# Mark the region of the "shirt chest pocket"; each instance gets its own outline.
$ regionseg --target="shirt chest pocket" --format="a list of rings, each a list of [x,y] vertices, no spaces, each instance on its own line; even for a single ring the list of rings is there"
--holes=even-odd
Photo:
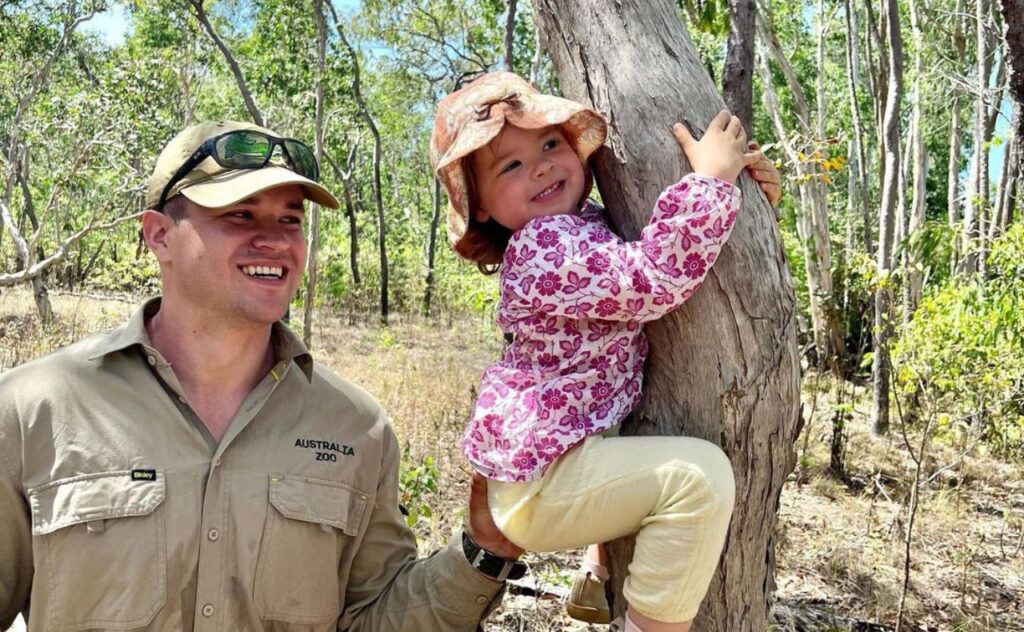
[[[45,629],[61,631],[96,628],[122,630],[148,625],[164,605],[166,596],[166,554],[164,516],[159,509],[165,498],[163,471],[147,470],[143,480],[134,480],[131,469],[65,478],[28,490],[32,519],[36,570],[35,579],[47,589],[33,591],[33,615],[47,618]]]
[[[341,609],[341,587],[339,579],[339,564],[346,547],[358,533],[368,499],[368,495],[342,483],[301,476],[275,476],[269,480],[269,507],[262,538],[255,576],[254,598],[265,619],[301,624],[323,623],[337,618]]]

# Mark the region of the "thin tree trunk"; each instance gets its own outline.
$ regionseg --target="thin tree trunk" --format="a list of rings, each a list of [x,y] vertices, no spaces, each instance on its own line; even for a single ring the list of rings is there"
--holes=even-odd
[[[841,364],[844,353],[843,329],[835,308],[834,286],[831,270],[831,241],[827,213],[828,203],[826,190],[814,162],[800,157],[800,153],[813,154],[814,145],[795,147],[793,139],[808,139],[824,136],[823,124],[819,123],[816,130],[811,127],[811,114],[807,99],[795,71],[783,52],[776,36],[768,28],[766,20],[761,16],[756,23],[756,31],[764,50],[760,70],[765,98],[771,118],[791,164],[800,176],[800,211],[798,215],[797,228],[804,254],[816,355],[819,364],[831,364],[833,368]],[[766,64],[766,55],[770,55],[781,69],[793,98],[798,125],[795,132],[786,129]]]
[[[728,36],[722,83],[724,99],[727,109],[741,120],[748,135],[753,136],[752,79],[754,65],[754,50],[756,6],[754,0],[728,0],[730,15],[730,31]]]
[[[543,46],[541,34],[536,18],[534,18],[534,30],[535,40],[534,55],[531,61],[529,78],[530,84],[537,85],[540,78],[540,73],[542,61],[542,54]]]
[[[928,161],[924,146],[922,81],[924,73],[923,62],[924,44],[916,0],[909,0],[912,34],[914,42],[914,93],[911,125],[914,132],[910,137],[912,164],[912,193],[907,236],[911,237],[918,231],[923,229],[925,221],[925,202]],[[920,300],[923,288],[923,279],[915,249],[907,247],[905,251],[907,255],[905,270],[904,297],[904,320],[908,322],[915,311]]]
[[[892,335],[892,288],[889,279],[892,267],[892,252],[900,156],[899,149],[900,121],[900,104],[902,96],[903,64],[903,47],[896,0],[886,0],[884,7],[888,18],[889,70],[884,122],[883,146],[885,161],[879,226],[880,230],[879,246],[877,252],[878,286],[875,292],[873,359],[873,404],[872,417],[873,433],[883,435],[888,432],[890,400],[889,383],[890,364],[888,342]]]
[[[952,236],[950,270],[957,270],[961,257],[961,248],[963,240],[960,234],[961,209],[967,194],[960,194],[961,151],[962,147],[961,129],[962,125],[961,112],[961,91],[955,80],[951,85],[951,114],[949,136],[949,153],[947,177],[947,205],[948,225]],[[953,44],[955,52],[955,59],[963,59],[966,51],[966,39],[963,27],[964,0],[956,0],[954,11],[954,21]]]
[[[845,0],[846,25],[847,29],[846,46],[847,82],[849,94],[851,115],[853,126],[853,154],[857,159],[858,167],[856,173],[851,169],[851,177],[858,177],[857,188],[859,195],[859,208],[862,219],[865,251],[870,255],[874,254],[874,246],[871,226],[869,186],[864,149],[864,137],[857,94],[857,88],[859,77],[857,37],[859,32],[859,25],[855,8],[850,0]]]
[[[188,4],[193,8],[198,19],[224,57],[228,65],[247,108],[255,124],[266,128],[263,116],[258,108],[245,80],[239,65],[230,50],[219,36],[210,22],[203,6],[203,0],[188,0]]]
[[[323,164],[324,146],[323,133],[325,88],[326,22],[322,0],[314,0],[314,14],[317,34],[316,55],[315,118],[314,122],[315,156],[318,164]],[[318,278],[318,259],[320,235],[320,205],[311,204],[308,246],[307,272],[304,301],[303,330],[303,341],[307,348],[312,348],[312,330]]]
[[[514,63],[514,42],[517,4],[517,0],[508,0],[508,5],[504,35],[504,67],[507,72],[515,72]]]
[[[1017,142],[1016,152],[1018,180],[1024,178],[1024,0],[999,0],[1004,26],[1005,55],[1007,59],[1008,70],[1008,91],[1014,106],[1011,124],[1013,134]],[[1012,216],[1013,204],[1008,205],[1008,219]]]
[[[646,327],[650,343],[644,398],[625,434],[692,434],[721,444],[732,460],[741,501],[736,507],[720,565],[693,629],[739,631],[764,629],[773,586],[774,536],[781,487],[795,463],[793,444],[799,432],[798,398],[799,364],[795,338],[796,304],[774,213],[748,176],[740,175],[744,201],[733,234],[701,290],[678,311]],[[686,164],[671,134],[671,125],[684,117],[701,125],[725,105],[703,67],[672,0],[535,0],[536,14],[566,95],[614,116],[608,145],[594,156],[598,186],[614,223],[630,240],[639,234],[662,187],[678,179]],[[630,546],[618,541],[609,546],[618,591],[613,607],[622,612],[621,585]]]
[[[353,200],[352,190],[353,186],[352,179],[355,172],[355,163],[358,146],[358,140],[350,148],[346,163],[346,171],[343,171],[330,155],[325,153],[325,157],[343,186],[343,199],[345,207],[345,213],[349,224],[350,246],[350,269],[354,285],[358,287],[362,284],[358,261],[359,247],[356,211],[356,205]]]
[[[379,259],[380,267],[380,320],[383,325],[387,325],[389,316],[388,289],[388,258],[386,244],[386,227],[381,186],[381,137],[375,121],[361,92],[360,69],[358,55],[345,36],[342,24],[332,2],[327,3],[332,14],[339,38],[347,50],[353,63],[352,91],[361,115],[372,133],[374,141],[373,150],[373,187],[377,218]]]
[[[987,5],[985,0],[976,0],[976,41],[977,49],[973,160],[972,165],[970,190],[966,200],[964,216],[963,271],[969,276],[981,270],[981,250],[982,219],[988,196],[988,153],[985,144],[985,134],[987,127],[987,96],[989,76],[988,51],[988,39],[985,25],[987,13]]]
[[[435,281],[435,263],[437,236],[441,210],[441,196],[440,183],[436,178],[432,178],[433,182],[433,190],[432,201],[433,209],[428,238],[427,261],[427,273],[425,281],[425,289],[423,301],[423,314],[426,318],[431,316],[431,304]]]

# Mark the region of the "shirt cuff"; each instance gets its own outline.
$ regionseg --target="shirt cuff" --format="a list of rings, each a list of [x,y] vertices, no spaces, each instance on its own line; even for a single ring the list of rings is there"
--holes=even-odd
[[[500,603],[504,593],[505,583],[496,581],[483,575],[474,569],[466,558],[462,546],[462,530],[452,535],[445,553],[446,575],[453,579],[454,584],[462,587],[467,596],[471,595],[473,602],[482,609],[481,620],[495,610]]]

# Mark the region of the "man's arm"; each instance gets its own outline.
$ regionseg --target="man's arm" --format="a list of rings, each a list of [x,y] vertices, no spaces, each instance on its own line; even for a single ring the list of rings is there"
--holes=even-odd
[[[9,412],[0,407],[0,630],[5,630],[11,626],[16,616],[27,608],[33,579],[33,564],[31,534],[31,523],[29,509],[21,490],[19,468],[15,468],[14,459],[21,444],[20,437],[15,436],[15,425]]]
[[[466,560],[462,550],[460,533],[453,536],[448,546],[423,559],[417,559],[415,537],[404,521],[398,504],[399,449],[391,428],[387,427],[384,436],[384,462],[370,521],[352,566],[338,629],[355,632],[426,631],[450,632],[475,630],[479,622],[498,603],[503,584],[490,580],[474,570]]]

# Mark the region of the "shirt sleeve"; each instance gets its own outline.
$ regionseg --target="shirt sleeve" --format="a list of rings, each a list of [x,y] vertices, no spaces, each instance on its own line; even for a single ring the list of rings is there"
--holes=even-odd
[[[0,630],[9,629],[18,614],[27,610],[33,579],[33,564],[30,515],[27,503],[21,489],[19,468],[15,467],[14,452],[21,443],[17,436],[13,436],[15,421],[13,413],[0,404]]]
[[[467,562],[461,548],[461,533],[452,536],[449,546],[417,560],[415,536],[405,523],[398,503],[399,448],[389,426],[385,435],[385,461],[370,522],[351,569],[343,612],[337,629],[358,632],[375,632],[435,630],[441,632],[475,631],[481,620],[500,603],[503,585],[478,574]]]
[[[740,190],[730,183],[708,176],[689,174],[660,195],[651,218],[638,240],[624,243],[605,228],[586,230],[586,221],[578,216],[560,215],[531,222],[515,236],[506,253],[501,285],[503,306],[513,311],[524,309],[532,313],[577,318],[643,322],[656,319],[677,307],[698,289],[731,232],[740,206]]]

